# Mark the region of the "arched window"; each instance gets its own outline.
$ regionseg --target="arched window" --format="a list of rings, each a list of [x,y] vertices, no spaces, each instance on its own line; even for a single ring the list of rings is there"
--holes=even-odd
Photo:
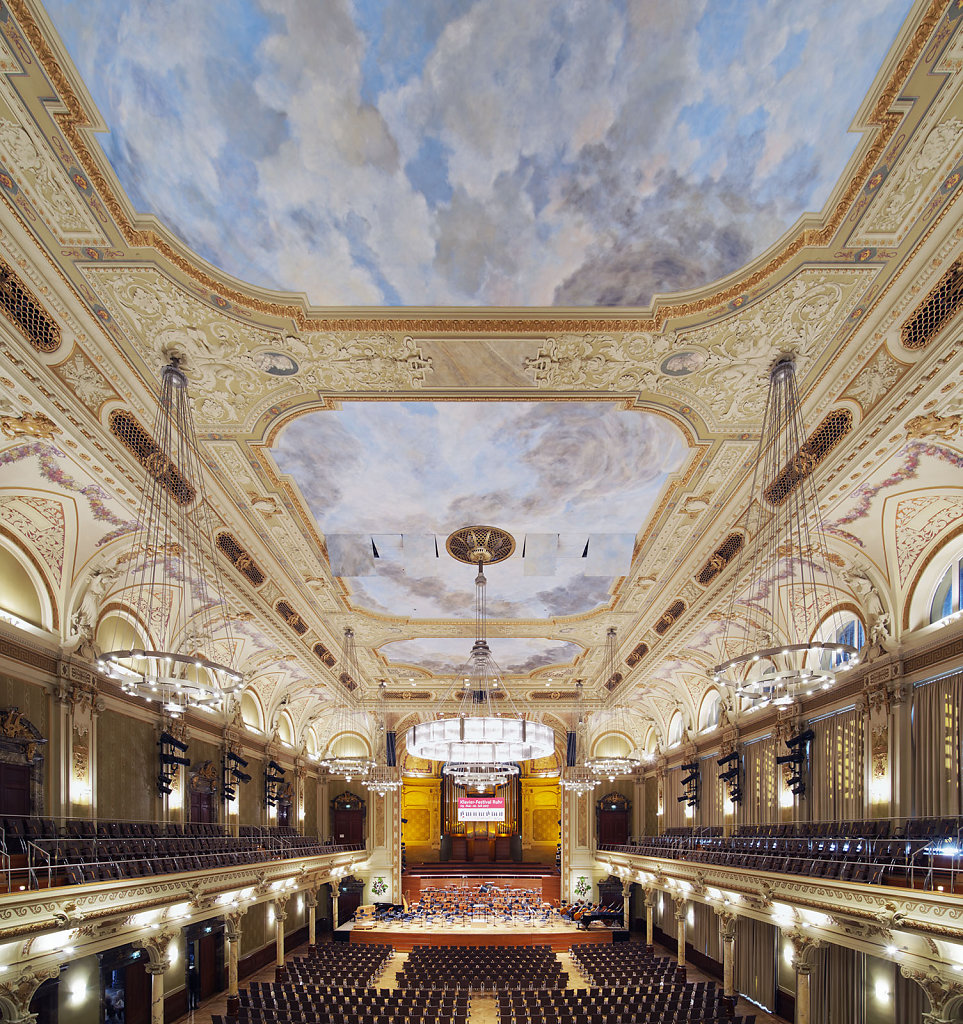
[[[259,701],[254,693],[249,690],[242,692],[241,701],[241,714],[243,723],[250,728],[259,731],[263,731],[263,712]]]
[[[44,582],[40,574],[15,545],[0,541],[0,610],[31,625],[44,629],[51,629],[53,617]]]
[[[721,695],[718,690],[712,689],[705,694],[700,708],[699,719],[699,731],[707,731],[717,727],[719,720],[721,701]]]
[[[681,712],[676,710],[670,719],[667,734],[667,745],[671,748],[681,743],[683,735],[683,720]]]
[[[963,590],[963,558],[957,558],[946,568],[935,590],[930,604],[929,623],[935,623],[961,610],[961,590]]]
[[[859,651],[865,643],[865,631],[862,621],[852,612],[837,612],[825,621],[817,632],[816,637],[817,641],[849,645]],[[836,668],[851,656],[844,652],[823,649],[819,655],[819,668],[825,670]]]

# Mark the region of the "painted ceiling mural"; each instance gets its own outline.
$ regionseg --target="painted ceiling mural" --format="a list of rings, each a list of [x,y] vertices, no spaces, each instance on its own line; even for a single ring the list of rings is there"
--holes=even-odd
[[[705,285],[745,265],[775,242],[804,212],[821,210],[857,144],[852,121],[911,4],[906,0],[853,3],[849,0],[680,0],[574,4],[555,0],[227,0],[223,2],[103,0],[95,12],[74,0],[48,0],[47,8],[110,130],[100,143],[137,210],[155,214],[200,255],[247,282],[305,292],[321,305],[638,306],[663,293]]]
[[[569,667],[582,650],[579,644],[531,638],[499,638],[490,639],[493,658],[503,673],[524,674],[550,666]],[[420,638],[388,643],[379,649],[390,665],[408,665],[415,666],[437,675],[451,675],[468,661],[470,643],[464,639],[434,638]],[[544,682],[554,681],[551,673],[546,673]]]
[[[619,409],[614,403],[363,402],[302,416],[286,427],[272,452],[280,470],[294,477],[326,538],[334,574],[348,580],[355,604],[378,612],[417,618],[466,618],[474,616],[473,569],[450,558],[443,545],[448,535],[463,525],[492,523],[516,537],[516,553],[488,570],[488,608],[491,618],[547,618],[586,612],[607,603],[614,578],[629,571],[634,540],[669,475],[681,467],[687,448],[679,430],[661,416]],[[544,537],[559,536],[547,552]]]

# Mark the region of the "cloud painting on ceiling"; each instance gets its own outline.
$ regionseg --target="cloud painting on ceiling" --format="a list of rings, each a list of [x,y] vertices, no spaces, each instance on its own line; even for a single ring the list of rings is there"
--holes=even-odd
[[[449,533],[468,524],[493,524],[511,532],[518,545],[512,557],[488,569],[488,613],[491,618],[545,618],[583,613],[608,603],[613,580],[629,570],[633,539],[654,507],[669,475],[680,469],[688,451],[680,431],[662,416],[620,409],[613,403],[361,402],[303,416],[285,427],[271,452],[281,472],[293,476],[333,553],[337,538],[362,539],[354,567],[332,567],[351,587],[353,604],[376,612],[416,618],[473,618],[474,569],[449,557],[443,545]]]
[[[110,130],[99,142],[137,210],[156,214],[201,256],[252,284],[299,290],[321,305],[640,305],[657,293],[701,286],[737,269],[776,241],[803,212],[822,209],[858,143],[850,126],[911,5],[910,0],[809,0],[675,0],[572,4],[557,0],[227,0],[215,3],[102,0],[95,12],[74,0],[46,0],[52,18]]]
[[[549,666],[569,667],[584,648],[574,643],[535,638],[509,638],[489,637],[493,658],[500,669],[506,674],[525,674]],[[400,665],[415,666],[437,675],[451,675],[467,663],[472,640],[461,638],[419,638],[385,643],[379,650],[391,666]]]

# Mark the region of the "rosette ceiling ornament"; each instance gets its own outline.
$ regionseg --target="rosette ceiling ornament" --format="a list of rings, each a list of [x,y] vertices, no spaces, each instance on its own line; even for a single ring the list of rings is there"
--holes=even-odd
[[[585,760],[586,765],[600,781],[603,777],[613,782],[616,777],[633,773],[640,767],[642,762],[638,753],[625,705],[620,700],[609,710],[603,743],[610,742],[613,747],[626,749],[603,749]],[[604,687],[615,679],[618,671],[617,637],[615,629],[610,627],[607,631],[600,687]]]
[[[223,580],[215,552],[210,510],[201,469],[186,376],[176,356],[162,369],[159,400],[151,436],[140,430],[128,440],[146,471],[123,586],[118,593],[126,610],[112,616],[114,630],[110,650],[101,654],[97,665],[127,692],[153,702],[174,718],[191,706],[217,706],[228,696],[240,692],[244,679],[231,662],[237,649],[231,630]]]
[[[416,757],[474,767],[476,772],[483,769],[502,770],[508,764],[536,759],[554,753],[554,731],[544,724],[528,719],[518,711],[502,681],[502,674],[494,660],[487,641],[486,579],[483,567],[505,560],[514,552],[515,543],[510,534],[496,527],[472,526],[455,531],[447,540],[446,549],[457,560],[477,566],[478,572],[475,581],[475,639],[468,661],[458,671],[452,684],[434,710],[430,720],[411,727],[406,734],[406,749]]]
[[[858,663],[857,648],[836,639],[843,631],[839,591],[833,572],[817,497],[814,471],[819,457],[805,433],[793,359],[782,356],[772,368],[762,430],[756,455],[750,499],[743,526],[746,538],[733,577],[725,619],[728,659],[713,669],[715,683],[726,686],[751,707],[770,703],[791,704],[796,697],[832,687],[838,672]]]

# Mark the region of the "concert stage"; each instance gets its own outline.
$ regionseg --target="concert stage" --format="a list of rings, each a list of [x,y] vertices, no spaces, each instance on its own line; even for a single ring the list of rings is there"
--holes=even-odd
[[[557,900],[560,895],[560,877],[556,869],[550,865],[513,863],[502,865],[444,862],[410,866],[402,875],[402,888],[408,901],[416,901],[424,887],[469,885],[487,883],[510,888],[540,887],[543,900]]]
[[[548,945],[555,951],[565,951],[573,944],[590,943],[613,943],[614,936],[627,934],[620,930],[603,927],[581,930],[575,924],[559,923],[538,927],[521,925],[498,927],[490,924],[460,925],[442,928],[432,928],[417,924],[391,923],[372,927],[356,928],[352,922],[338,928],[334,934],[335,941],[359,943],[379,943],[391,945],[396,951],[407,952],[417,945],[450,946],[479,946]]]

